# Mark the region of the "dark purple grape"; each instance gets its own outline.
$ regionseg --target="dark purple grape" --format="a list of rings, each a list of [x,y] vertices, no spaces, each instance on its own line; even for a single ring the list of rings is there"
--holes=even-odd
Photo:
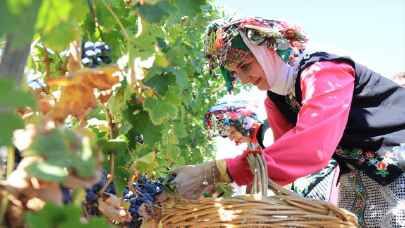
[[[94,191],[90,190],[86,190],[86,201],[90,203],[92,203],[96,202],[98,197],[96,193]]]
[[[93,50],[89,50],[85,51],[85,56],[87,57],[91,57],[96,56],[96,52]]]
[[[83,44],[82,60],[82,64],[87,67],[94,68],[104,64],[108,64],[112,63],[110,56],[111,49],[108,45],[103,42],[98,41],[98,42],[93,43],[89,41],[88,41]]]
[[[64,204],[68,204],[72,202],[72,196],[71,189],[65,187],[61,185],[60,184],[60,188],[62,192],[62,196],[63,202]]]
[[[98,198],[101,194],[106,193],[112,194],[115,195],[116,193],[115,187],[113,182],[110,183],[105,189],[103,193],[99,191],[101,191],[107,183],[107,172],[104,170],[102,174],[100,179],[90,188],[86,189],[86,196],[84,204],[86,209],[87,214],[92,215],[99,215],[100,213],[98,210]]]
[[[109,64],[112,62],[111,58],[108,56],[100,56],[101,59],[104,63]]]
[[[95,48],[94,47],[94,43],[89,41],[86,41],[84,44],[84,50],[87,50]]]

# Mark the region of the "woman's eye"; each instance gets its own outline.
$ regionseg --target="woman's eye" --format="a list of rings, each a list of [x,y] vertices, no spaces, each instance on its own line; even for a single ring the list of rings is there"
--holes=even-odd
[[[240,67],[240,68],[242,71],[246,71],[250,69],[250,64],[245,64]]]

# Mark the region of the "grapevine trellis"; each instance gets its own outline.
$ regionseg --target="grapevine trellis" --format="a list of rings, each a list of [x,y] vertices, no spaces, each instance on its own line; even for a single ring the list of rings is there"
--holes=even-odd
[[[0,3],[0,47],[2,51],[0,60],[0,149],[7,159],[2,173],[0,217],[2,224],[17,227],[27,225],[31,227],[72,227],[76,226],[101,227],[111,223],[126,224],[133,222],[129,212],[130,200],[121,200],[129,190],[138,191],[133,185],[137,173],[143,173],[152,178],[164,175],[173,166],[200,162],[212,156],[212,148],[203,129],[202,117],[205,111],[224,93],[222,81],[209,76],[203,68],[202,35],[208,22],[216,18],[219,14],[208,1],[168,0],[64,0],[7,0]],[[91,213],[83,213],[84,208],[90,200],[98,211]],[[86,217],[87,223],[83,225],[79,217]],[[95,198],[91,198],[91,190],[95,187]],[[98,214],[107,219],[101,219],[90,214]]]

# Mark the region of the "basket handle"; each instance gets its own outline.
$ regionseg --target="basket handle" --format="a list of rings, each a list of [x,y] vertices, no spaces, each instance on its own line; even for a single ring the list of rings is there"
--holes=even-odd
[[[268,177],[267,167],[264,159],[262,153],[251,153],[247,156],[247,160],[249,164],[251,172],[254,174],[254,178],[252,186],[252,193],[260,195],[262,197],[267,197],[268,195],[267,191],[269,188],[277,195],[295,195],[294,193],[283,188],[276,183]]]

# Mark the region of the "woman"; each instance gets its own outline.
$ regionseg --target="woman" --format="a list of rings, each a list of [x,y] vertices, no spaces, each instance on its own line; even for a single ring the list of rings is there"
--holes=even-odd
[[[269,129],[267,121],[263,123],[258,119],[253,107],[249,106],[248,102],[240,101],[236,101],[232,102],[227,102],[218,104],[211,108],[209,110],[205,115],[204,122],[205,127],[211,136],[216,136],[229,137],[229,139],[237,144],[244,143],[248,143],[248,149],[265,148],[265,135]],[[321,200],[325,200],[336,204],[336,195],[337,191],[336,186],[336,179],[338,172],[336,161],[332,160],[327,166],[319,172],[298,179],[288,186],[289,189],[304,197]]]
[[[326,52],[305,52],[306,38],[299,29],[282,22],[257,18],[248,18],[222,23],[214,23],[208,28],[206,54],[211,67],[219,67],[227,80],[235,77],[245,84],[251,84],[262,90],[268,90],[265,105],[269,124],[274,133],[275,142],[263,150],[263,155],[266,161],[269,177],[281,185],[289,184],[298,178],[320,170],[334,157],[338,161],[341,172],[338,205],[355,213],[363,226],[372,227],[405,227],[405,174],[405,98],[405,89],[392,81],[346,57],[337,56]],[[250,183],[253,178],[245,158],[246,153],[231,159],[208,162],[191,167],[184,167],[178,171],[175,181],[180,193],[187,197],[192,193],[197,195],[201,189],[217,181],[233,181],[240,185]]]

